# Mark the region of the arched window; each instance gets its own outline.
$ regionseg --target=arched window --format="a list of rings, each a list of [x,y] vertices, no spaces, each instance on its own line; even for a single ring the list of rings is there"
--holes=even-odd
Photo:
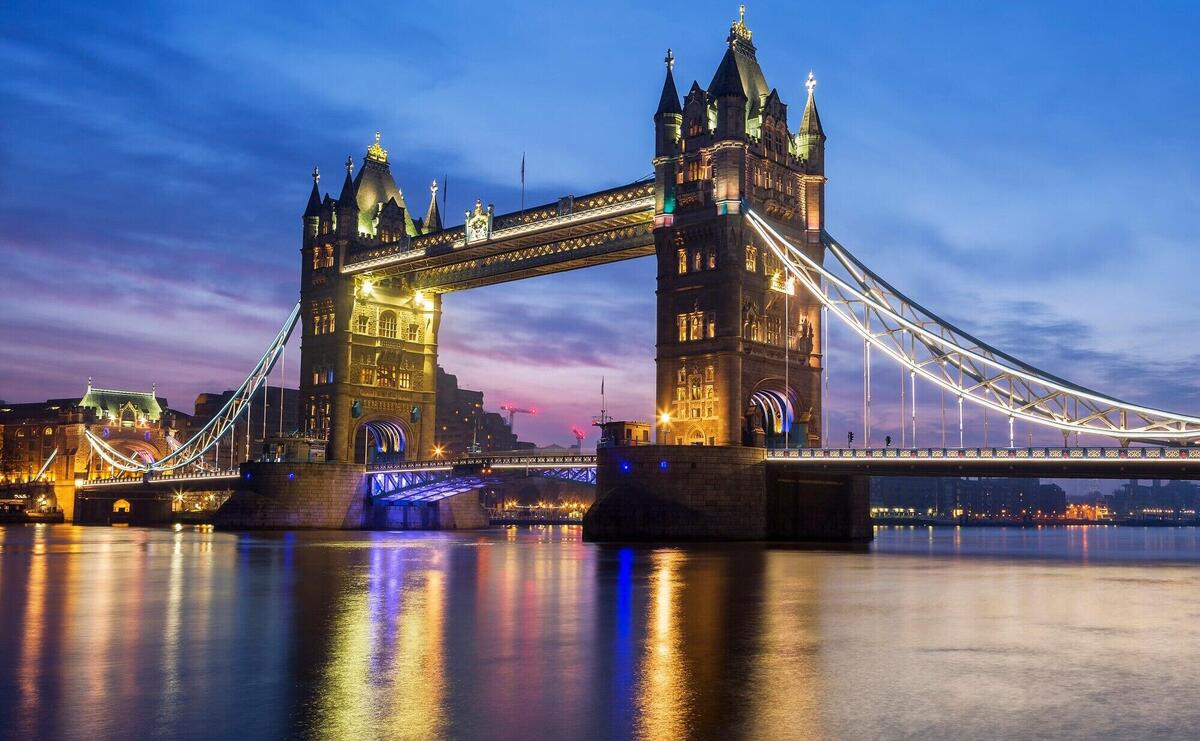
[[[397,328],[397,318],[395,313],[390,311],[385,311],[380,315],[379,322],[379,336],[387,338],[396,338]]]
[[[356,320],[356,332],[360,334],[368,334],[369,330],[369,317],[364,314],[360,314]]]

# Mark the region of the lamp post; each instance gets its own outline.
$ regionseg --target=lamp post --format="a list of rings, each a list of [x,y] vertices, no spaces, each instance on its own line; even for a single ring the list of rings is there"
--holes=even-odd
[[[670,422],[671,418],[669,412],[664,411],[659,414],[659,423],[660,427],[659,440],[659,444],[667,444],[667,439],[670,429]]]

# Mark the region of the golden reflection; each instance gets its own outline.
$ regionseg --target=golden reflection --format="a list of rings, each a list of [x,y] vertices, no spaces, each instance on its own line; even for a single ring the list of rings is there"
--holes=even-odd
[[[377,549],[372,553],[373,565],[366,583],[353,582],[341,594],[337,610],[328,627],[333,643],[319,691],[319,737],[333,739],[382,737],[425,739],[442,737],[446,731],[443,705],[445,693],[444,662],[445,578],[435,554],[414,556],[402,549]],[[393,646],[391,666],[383,664],[389,642]],[[389,726],[390,731],[379,733],[381,725]]]
[[[690,708],[689,682],[681,644],[680,617],[678,613],[679,582],[678,571],[687,558],[681,551],[663,550],[652,553],[653,573],[650,580],[651,598],[648,611],[648,628],[643,663],[635,693],[638,709],[637,736],[648,739],[667,739],[685,737],[687,715]]]
[[[45,553],[46,527],[40,526],[35,529],[32,553],[30,557],[29,578],[26,593],[23,642],[19,676],[19,685],[21,714],[27,718],[35,717],[39,706],[38,681],[41,669],[41,657],[45,635],[45,614],[47,557]]]

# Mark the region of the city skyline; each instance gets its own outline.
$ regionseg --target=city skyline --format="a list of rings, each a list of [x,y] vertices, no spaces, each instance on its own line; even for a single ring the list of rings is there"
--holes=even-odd
[[[237,386],[296,298],[300,221],[313,163],[327,173],[321,189],[335,192],[346,153],[358,160],[378,129],[413,212],[424,212],[430,180],[447,181],[447,224],[478,198],[504,212],[519,207],[521,156],[528,163],[528,205],[626,182],[649,173],[653,142],[650,118],[662,82],[662,39],[672,39],[680,88],[712,76],[734,6],[719,2],[691,6],[682,19],[665,8],[627,8],[639,23],[614,40],[612,15],[587,8],[574,25],[535,9],[441,7],[411,18],[386,8],[330,20],[319,6],[303,6],[277,25],[261,10],[133,7],[134,25],[87,6],[25,9],[20,3],[0,12],[20,33],[0,42],[0,55],[15,71],[0,87],[23,115],[0,120],[9,204],[0,217],[9,272],[0,305],[5,314],[0,397],[14,403],[72,394],[90,375],[103,387],[150,388],[173,400]],[[1182,52],[1195,10],[1165,4],[1131,19],[1067,3],[1048,10],[1009,6],[970,14],[816,9],[805,19],[823,32],[793,43],[781,29],[796,27],[797,12],[750,5],[746,22],[761,35],[763,71],[798,115],[807,70],[814,69],[829,146],[829,229],[903,290],[997,346],[1098,389],[1163,408],[1194,412],[1200,407],[1189,328],[1172,320],[1200,307],[1186,288],[1195,230],[1186,218],[1200,197],[1188,125],[1198,104],[1183,93],[1198,64]],[[521,435],[540,443],[569,442],[571,428],[598,412],[602,375],[614,415],[647,419],[653,412],[654,266],[645,259],[447,296],[438,361],[496,407],[505,402],[536,405],[543,414],[520,420]],[[856,426],[859,350],[834,336],[830,430]],[[358,45],[365,24],[411,31],[390,44]],[[891,401],[872,411],[883,436]],[[463,23],[498,29],[490,34],[462,34]],[[311,25],[323,27],[321,48],[307,40]],[[298,352],[291,352],[287,383],[295,385]],[[1008,49],[1004,36],[1020,31],[1022,48]]]

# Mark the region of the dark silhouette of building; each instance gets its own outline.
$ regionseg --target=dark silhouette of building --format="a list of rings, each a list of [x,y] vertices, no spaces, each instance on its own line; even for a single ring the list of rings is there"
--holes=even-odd
[[[507,422],[501,414],[484,410],[482,391],[459,388],[457,376],[446,372],[440,365],[437,369],[436,422],[435,443],[446,457],[459,456],[475,450],[482,452],[517,450],[521,445]]]
[[[297,389],[264,386],[254,394],[248,410],[235,424],[231,434],[223,438],[221,446],[207,454],[206,461],[225,468],[260,455],[266,440],[296,432],[299,415],[299,393]],[[221,392],[203,392],[196,396],[194,414],[190,423],[190,433],[200,429],[217,415],[233,398],[236,392],[231,389]]]

